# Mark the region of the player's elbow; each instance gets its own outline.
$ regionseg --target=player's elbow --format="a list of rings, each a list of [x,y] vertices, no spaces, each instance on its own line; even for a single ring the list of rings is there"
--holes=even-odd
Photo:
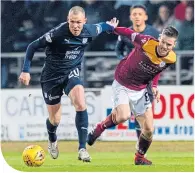
[[[39,48],[39,44],[37,40],[36,40],[32,42],[28,45],[27,50],[35,51]]]

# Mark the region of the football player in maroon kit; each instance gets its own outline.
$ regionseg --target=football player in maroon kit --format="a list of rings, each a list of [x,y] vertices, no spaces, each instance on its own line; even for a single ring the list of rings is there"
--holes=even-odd
[[[176,62],[176,55],[173,50],[178,36],[178,31],[174,27],[170,26],[164,28],[158,40],[148,35],[143,35],[134,31],[129,28],[123,27],[115,27],[114,32],[116,34],[128,37],[135,47],[127,56],[122,59],[116,68],[115,75],[115,79],[112,85],[113,93],[114,107],[110,115],[107,116],[105,120],[97,124],[95,128],[89,133],[87,141],[89,145],[93,145],[96,140],[101,134],[105,129],[112,127],[124,122],[130,118],[130,112],[132,111],[140,125],[142,130],[138,143],[138,150],[135,154],[135,165],[151,165],[152,162],[143,157],[145,153],[146,153],[152,142],[154,128],[153,125],[153,117],[152,106],[150,101],[148,95],[146,87],[151,80],[155,87],[157,88],[153,89],[153,92],[155,99],[158,94],[157,83],[158,85],[159,74],[168,67]],[[110,25],[114,25],[115,18],[109,22]]]

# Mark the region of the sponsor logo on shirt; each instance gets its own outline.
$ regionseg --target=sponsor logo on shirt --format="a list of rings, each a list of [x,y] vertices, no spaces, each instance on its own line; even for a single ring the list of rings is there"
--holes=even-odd
[[[139,65],[141,69],[145,72],[149,74],[155,74],[159,72],[158,68],[155,68],[159,66],[154,67],[151,63],[151,65],[143,61],[142,61],[138,63],[140,64]]]
[[[75,50],[71,51],[66,51],[65,58],[66,59],[76,59],[79,55],[81,51],[79,50]]]

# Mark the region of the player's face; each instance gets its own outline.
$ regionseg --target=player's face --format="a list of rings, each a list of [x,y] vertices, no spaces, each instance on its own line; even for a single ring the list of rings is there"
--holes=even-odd
[[[162,34],[159,39],[158,52],[161,56],[166,56],[175,46],[176,42],[176,38],[170,37],[167,36]]]
[[[194,16],[193,7],[189,6],[187,7],[186,8],[185,13],[185,17],[187,21],[192,21]]]
[[[69,13],[68,18],[69,28],[71,33],[75,36],[81,35],[80,34],[83,28],[83,26],[86,22],[87,19],[86,19],[84,14],[80,12],[80,13],[77,14]]]
[[[130,20],[132,21],[133,25],[135,25],[139,26],[145,24],[145,23],[148,18],[148,17],[145,11],[141,8],[136,8],[132,10],[130,14]]]

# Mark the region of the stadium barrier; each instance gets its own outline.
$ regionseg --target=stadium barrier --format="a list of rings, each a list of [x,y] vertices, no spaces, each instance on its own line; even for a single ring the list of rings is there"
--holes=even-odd
[[[81,74],[85,83],[89,83],[102,81],[112,81],[114,72],[114,67],[118,64],[119,60],[117,60],[115,51],[97,51],[91,52],[89,51],[84,53],[83,70]],[[185,50],[187,51],[176,51],[177,56],[177,60],[175,66],[173,66],[174,70],[173,69],[168,72],[167,75],[161,75],[160,81],[164,79],[164,80],[169,81],[169,84],[172,84],[181,85],[183,81],[192,81],[191,83],[193,84],[193,74],[194,76],[193,70],[186,69],[182,69],[182,63],[184,62],[184,58],[185,58],[185,62],[191,62],[191,65],[187,63],[189,67],[193,68],[193,64],[194,51],[189,50],[189,51]],[[12,73],[17,75],[18,76],[20,75],[23,64],[23,61],[25,56],[25,52],[15,52],[13,53],[1,53],[1,59],[5,61],[5,63],[11,64],[9,68],[8,69],[9,73]],[[98,63],[98,59],[103,61],[108,66],[106,70],[101,69],[101,74],[96,71],[89,71],[86,67],[91,65],[91,69],[96,67]],[[31,71],[31,76],[33,80],[33,76],[32,74],[40,74],[42,69],[43,61],[42,64],[38,63],[40,65],[35,65],[35,63],[32,63]],[[45,54],[46,53],[37,52],[34,56],[33,61],[38,60],[44,60]],[[20,82],[19,81],[16,85],[14,82],[14,88],[20,88],[21,86]],[[39,80],[39,78],[36,78],[37,83]],[[190,57],[191,61],[189,61],[188,57]],[[166,74],[166,71],[162,72]],[[107,84],[111,84],[111,82],[110,83]]]
[[[2,99],[1,120],[1,139],[5,141],[13,140],[14,141],[30,141],[47,140],[47,134],[45,121],[48,116],[47,110],[43,99],[41,89],[3,89],[1,93]],[[161,98],[158,104],[153,105],[155,130],[154,135],[155,140],[194,140],[194,99],[193,86],[160,86]],[[106,117],[112,109],[112,93],[111,86],[106,86],[105,88],[99,89],[86,89],[86,100],[89,117],[89,130],[98,122]],[[62,119],[57,131],[59,140],[73,140],[77,139],[77,132],[75,126],[75,113],[74,108],[71,104],[70,99],[66,96],[62,96]],[[116,141],[120,140],[133,141],[137,140],[134,128],[135,124],[135,118],[132,116],[129,121],[119,125],[117,127],[106,130],[100,139],[103,140]]]

